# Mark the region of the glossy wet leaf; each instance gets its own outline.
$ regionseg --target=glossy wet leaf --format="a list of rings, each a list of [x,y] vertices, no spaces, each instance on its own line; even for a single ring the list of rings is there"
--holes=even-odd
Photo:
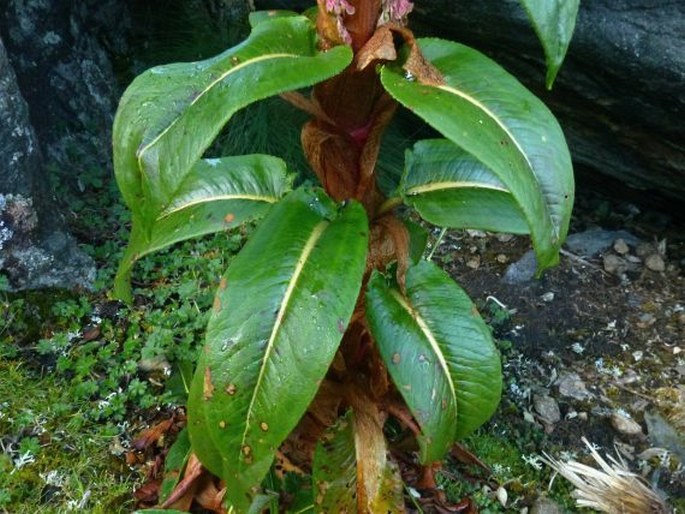
[[[558,263],[558,251],[567,233],[574,192],[571,160],[562,131],[551,112],[513,77],[487,57],[466,46],[438,39],[419,39],[422,54],[442,75],[442,82],[433,78],[425,83],[396,64],[384,66],[381,73],[382,84],[392,96],[489,169],[511,194],[526,219],[541,270]]]
[[[273,203],[277,202],[290,188],[291,179],[287,176],[285,163],[278,158],[262,155],[249,155],[215,159],[204,159],[197,162],[185,178],[172,198],[167,208],[148,224],[139,218],[134,220],[128,247],[120,263],[115,280],[114,291],[116,297],[127,301],[131,300],[130,275],[133,264],[141,257],[177,242],[215,232],[223,231],[264,216]]]
[[[563,62],[574,31],[580,0],[519,0],[526,12],[543,47],[547,66],[546,85],[550,90],[555,78]]]
[[[466,436],[487,420],[497,408],[501,391],[501,374],[500,359],[488,329],[466,293],[443,271],[430,262],[425,261],[408,269],[406,276],[406,296],[396,285],[388,283],[382,274],[374,272],[369,283],[367,295],[367,316],[372,333],[392,378],[422,430],[419,440],[422,463],[428,463],[442,459],[445,453],[455,440]]]
[[[406,155],[405,170],[399,193],[404,197],[405,203],[415,208],[422,218],[437,226],[456,228],[469,228],[500,232],[524,234],[528,232],[528,225],[525,218],[508,189],[492,172],[479,161],[448,140],[425,140],[417,143]]]
[[[305,17],[293,16],[264,21],[255,26],[247,40],[215,57],[204,61],[173,64],[155,67],[136,78],[123,95],[114,123],[114,164],[117,181],[127,204],[133,212],[134,222],[143,220],[145,230],[152,224],[159,214],[169,207],[187,175],[232,115],[238,110],[256,101],[279,93],[313,85],[341,71],[351,61],[351,50],[346,47],[336,47],[324,53],[317,50],[315,25]]]
[[[278,447],[304,414],[329,366],[351,316],[361,285],[368,241],[368,223],[364,209],[356,201],[339,208],[319,189],[300,189],[291,193],[272,208],[241,252],[236,256],[221,282],[207,329],[206,342],[192,383],[188,404],[188,423],[193,450],[210,471],[226,480],[228,500],[240,511],[246,509],[253,491],[267,472]]]

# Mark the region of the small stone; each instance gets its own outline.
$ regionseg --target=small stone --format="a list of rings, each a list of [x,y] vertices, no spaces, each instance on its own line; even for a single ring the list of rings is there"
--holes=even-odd
[[[541,297],[542,301],[546,302],[550,302],[554,300],[555,295],[554,292],[545,292]]]
[[[500,242],[506,243],[514,239],[515,236],[513,234],[505,233],[497,233],[496,235],[495,233],[495,238]]]
[[[624,259],[616,255],[612,254],[608,254],[603,257],[603,266],[605,271],[610,274],[619,275],[625,272],[628,268],[627,263]]]
[[[466,231],[469,236],[473,238],[483,238],[487,237],[487,236],[486,232],[479,230],[471,229],[467,229]]]
[[[557,423],[561,418],[561,413],[557,401],[553,398],[547,395],[534,395],[533,400],[533,405],[535,410],[538,414],[543,422],[551,424]]]
[[[650,254],[645,260],[645,265],[649,270],[657,272],[663,272],[665,269],[665,264],[663,259],[660,255],[656,254]]]
[[[639,423],[630,418],[623,414],[618,412],[614,412],[611,416],[611,423],[616,431],[622,434],[631,436],[641,434],[642,432],[642,428]]]
[[[629,251],[629,247],[625,240],[621,238],[618,238],[614,243],[613,248],[615,252],[621,255],[626,255]]]
[[[508,498],[508,494],[505,488],[501,486],[496,490],[495,495],[497,499],[502,506],[502,507],[506,507],[507,502]]]
[[[621,385],[629,385],[638,382],[640,378],[636,371],[632,369],[628,369],[624,374],[624,375],[617,379],[616,382]]]
[[[537,267],[537,263],[534,252],[530,250],[523,255],[518,261],[509,265],[502,280],[504,283],[511,284],[520,284],[530,281],[534,278]]]
[[[574,373],[569,373],[561,376],[556,383],[561,396],[573,398],[580,401],[593,398],[593,394],[588,391],[585,384],[578,374]]]
[[[474,255],[466,261],[466,266],[472,269],[477,269],[479,268],[481,263],[481,259],[479,255]]]
[[[508,258],[505,254],[498,254],[496,257],[496,261],[501,264],[503,264],[507,263],[509,259]]]
[[[546,497],[541,497],[536,499],[530,510],[530,514],[563,514],[564,512],[558,504],[552,500]]]

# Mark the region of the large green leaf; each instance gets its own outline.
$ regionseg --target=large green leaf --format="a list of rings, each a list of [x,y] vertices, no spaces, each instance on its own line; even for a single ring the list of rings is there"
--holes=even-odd
[[[251,493],[268,471],[275,451],[305,412],[329,366],[352,314],[361,285],[368,241],[368,223],[364,209],[356,201],[339,208],[319,189],[299,189],[288,195],[271,209],[242,251],[235,258],[222,280],[208,325],[205,345],[191,387],[188,403],[188,426],[193,449],[204,465],[227,482],[229,500],[240,512],[245,511]]]
[[[186,239],[233,228],[244,223],[264,216],[272,204],[279,200],[290,189],[291,180],[286,174],[285,162],[273,157],[260,155],[242,156],[200,160],[193,167],[180,186],[170,204],[145,230],[140,219],[134,221],[128,247],[120,263],[114,286],[115,297],[128,301],[131,299],[130,282],[131,269],[136,260],[147,254]]]
[[[181,63],[155,67],[136,78],[123,95],[114,123],[114,163],[117,180],[125,200],[134,213],[134,219],[141,218],[149,224],[169,206],[187,175],[233,113],[253,102],[282,92],[313,85],[341,71],[351,60],[351,50],[343,45],[321,53],[317,47],[315,25],[304,16],[275,18],[258,24],[246,41],[213,58],[201,62]]]
[[[442,74],[443,82],[429,81],[404,71],[398,64],[384,65],[381,74],[382,83],[391,95],[480,162],[496,176],[511,194],[528,223],[540,270],[558,263],[558,251],[567,233],[574,193],[574,187],[571,161],[562,131],[554,117],[542,102],[497,64],[477,51],[459,44],[437,39],[420,39],[419,43],[422,53]]]
[[[501,394],[501,375],[500,358],[491,338],[490,332],[467,295],[447,274],[430,262],[424,261],[408,270],[406,277],[406,296],[397,286],[388,284],[384,276],[375,271],[369,282],[367,297],[367,316],[372,333],[392,378],[422,430],[419,440],[422,463],[429,463],[441,459],[454,440],[466,436],[487,420],[495,410]]]
[[[399,192],[404,198],[405,203],[415,208],[422,218],[438,226],[457,228],[472,228],[492,231],[523,234],[528,233],[528,226],[525,218],[511,194],[501,181],[479,161],[448,140],[424,140],[419,142],[406,154],[405,171]]]
[[[555,78],[562,64],[573,34],[580,0],[519,0],[526,11],[530,20],[543,47],[547,66],[546,85],[550,90]]]

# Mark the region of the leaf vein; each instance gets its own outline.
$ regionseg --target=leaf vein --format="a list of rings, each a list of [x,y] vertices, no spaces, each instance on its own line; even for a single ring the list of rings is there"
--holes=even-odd
[[[503,121],[491,110],[489,108],[474,97],[454,87],[446,85],[435,86],[439,89],[458,96],[471,103],[480,109],[492,119],[507,135],[512,141],[525,161],[530,170],[534,172],[534,169],[526,153],[521,146],[519,142]]]
[[[411,187],[407,189],[405,194],[410,195],[415,195],[448,189],[476,188],[493,190],[510,193],[508,189],[498,186],[481,182],[467,181],[445,181],[443,182],[437,182]]]
[[[426,322],[420,315],[407,301],[405,297],[396,290],[391,290],[391,294],[398,303],[410,316],[417,324],[429,343],[438,360],[439,364],[442,369],[446,379],[453,399],[456,399],[456,388],[443,353],[435,336]]]
[[[277,53],[259,56],[236,65],[227,70],[213,81],[194,98],[190,104],[191,106],[196,103],[217,84],[233,73],[238,71],[243,68],[253,64],[265,60],[292,57],[299,57],[295,54],[285,53]],[[172,120],[167,127],[154,138],[151,142],[144,146],[137,152],[138,156],[139,169],[143,171],[143,157],[147,150],[153,146],[169,131],[178,123],[182,116],[181,113]]]
[[[156,219],[161,220],[179,211],[192,206],[215,201],[228,200],[247,200],[258,201],[269,203],[275,203],[280,199],[274,196],[260,195],[241,194],[216,195],[192,201],[168,208]]]
[[[329,221],[322,221],[314,227],[309,237],[302,250],[283,298],[272,330],[265,350],[264,355],[258,376],[246,415],[246,422],[244,431],[241,440],[241,449],[245,444],[250,427],[250,421],[253,416],[254,410],[254,406],[274,345],[279,332],[283,324],[283,320],[296,286],[303,270],[314,248],[330,223]]]

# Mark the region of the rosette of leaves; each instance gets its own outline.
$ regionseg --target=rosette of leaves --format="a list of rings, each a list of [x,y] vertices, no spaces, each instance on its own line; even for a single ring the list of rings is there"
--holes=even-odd
[[[432,225],[530,235],[540,271],[555,264],[568,228],[574,192],[571,162],[561,129],[550,111],[515,79],[490,59],[465,45],[439,39],[415,39],[404,19],[393,19],[390,1],[321,2],[306,17],[286,12],[253,13],[250,38],[210,60],[155,67],[137,78],[124,93],[114,124],[115,173],[124,199],[132,213],[132,236],[116,277],[115,296],[131,300],[129,277],[137,258],[179,241],[257,221],[256,230],[221,278],[188,400],[189,449],[222,483],[226,506],[236,512],[257,512],[265,503],[264,482],[276,461],[311,473],[312,485],[299,491],[316,512],[403,512],[402,481],[384,430],[389,419],[395,418],[414,442],[419,462],[429,472],[455,442],[488,420],[497,407],[501,390],[500,361],[489,330],[466,294],[443,270],[422,258],[427,233],[399,216],[397,206],[406,206]],[[277,156],[247,155],[206,158],[206,151],[233,114],[251,103],[277,94],[313,116],[302,129],[303,151],[320,183],[293,188],[292,173]],[[383,132],[398,107],[410,108],[442,137],[418,142],[407,153],[402,178],[392,195],[382,193],[377,159]],[[567,46],[571,30],[559,34],[544,27],[571,27],[575,15],[525,1],[545,48],[558,57],[547,58],[553,74],[560,64],[558,48]]]

